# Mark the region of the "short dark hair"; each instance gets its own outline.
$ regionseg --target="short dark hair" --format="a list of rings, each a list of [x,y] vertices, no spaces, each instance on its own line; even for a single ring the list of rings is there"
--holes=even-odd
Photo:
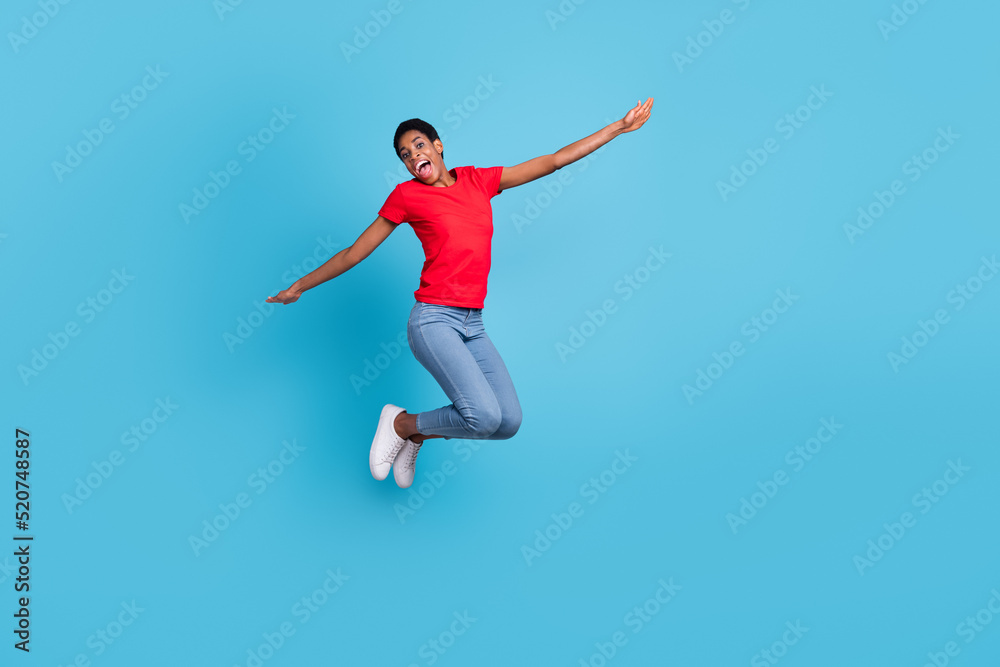
[[[411,130],[416,130],[425,135],[430,142],[434,142],[436,140],[440,140],[438,134],[432,125],[418,118],[414,118],[401,122],[395,131],[393,144],[396,156],[401,159],[398,143],[402,135]],[[443,150],[441,155],[443,159]]]

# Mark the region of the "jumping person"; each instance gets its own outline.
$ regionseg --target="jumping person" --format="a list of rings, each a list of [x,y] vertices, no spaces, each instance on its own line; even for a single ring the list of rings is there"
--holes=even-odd
[[[639,129],[650,116],[653,97],[629,110],[623,118],[552,154],[540,156],[512,167],[479,168],[466,165],[447,170],[443,158],[444,146],[433,126],[417,118],[404,121],[396,129],[393,140],[394,151],[414,178],[395,186],[373,222],[352,245],[266,301],[285,304],[294,303],[303,292],[337,276],[361,262],[402,223],[409,223],[422,243],[425,259],[407,326],[408,343],[416,359],[431,373],[452,403],[439,409],[412,414],[390,403],[382,408],[370,452],[370,471],[377,480],[384,480],[392,468],[397,485],[405,489],[413,483],[416,457],[424,440],[432,438],[507,439],[516,434],[521,422],[521,407],[506,367],[484,328],[482,316],[491,261],[492,213],[491,199],[502,191],[541,178],[592,153],[618,135]]]

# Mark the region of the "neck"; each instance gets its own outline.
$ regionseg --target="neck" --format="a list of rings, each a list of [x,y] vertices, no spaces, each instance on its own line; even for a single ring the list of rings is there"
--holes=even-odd
[[[431,184],[436,187],[449,187],[455,184],[456,180],[450,173],[444,165],[442,165],[443,173],[441,177],[435,183]]]

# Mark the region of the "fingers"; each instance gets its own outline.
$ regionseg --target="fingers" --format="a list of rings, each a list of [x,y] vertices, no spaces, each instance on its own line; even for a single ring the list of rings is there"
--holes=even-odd
[[[648,116],[653,104],[653,98],[649,97],[644,103],[639,100],[636,105],[629,113],[635,112],[635,120],[645,120]]]
[[[653,98],[649,97],[645,102],[638,101],[636,106],[629,110],[624,119],[626,132],[638,129],[642,126],[649,117],[653,103]]]
[[[653,105],[653,98],[650,96],[642,106],[637,115],[637,120],[641,123],[648,119],[650,115],[651,109]]]

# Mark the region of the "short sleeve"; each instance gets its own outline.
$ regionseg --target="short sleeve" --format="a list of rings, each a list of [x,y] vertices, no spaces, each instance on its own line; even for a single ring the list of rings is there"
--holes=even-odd
[[[377,214],[397,224],[399,224],[407,221],[405,206],[402,193],[398,184],[391,192]]]
[[[485,168],[477,168],[476,171],[480,185],[486,195],[491,198],[500,193],[499,187],[504,167],[500,166]]]

